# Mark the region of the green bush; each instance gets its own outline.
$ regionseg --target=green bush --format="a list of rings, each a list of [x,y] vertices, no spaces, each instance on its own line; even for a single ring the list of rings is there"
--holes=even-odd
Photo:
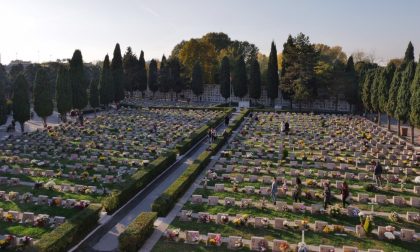
[[[131,252],[138,251],[151,234],[153,231],[154,222],[158,215],[154,212],[143,212],[135,219],[119,237],[119,250],[123,252]]]
[[[70,247],[74,245],[87,235],[97,224],[99,217],[99,213],[102,208],[99,204],[92,204],[55,229],[54,230],[43,235],[40,239],[35,245],[35,250],[42,252],[54,252],[67,251]]]
[[[138,171],[132,175],[130,179],[126,183],[123,189],[118,191],[114,191],[102,201],[102,203],[107,212],[111,213],[115,211],[129,200],[135,195],[149,183],[176,161],[176,154],[173,150],[164,156],[160,157],[152,162],[145,168]]]
[[[289,151],[287,149],[283,149],[282,156],[282,160],[286,160],[286,159],[288,156],[289,155]]]

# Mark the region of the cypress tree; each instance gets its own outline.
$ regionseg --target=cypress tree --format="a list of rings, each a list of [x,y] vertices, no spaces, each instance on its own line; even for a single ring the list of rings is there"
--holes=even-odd
[[[370,111],[372,110],[371,103],[371,96],[370,98],[371,92],[371,86],[373,82],[374,78],[374,70],[369,70],[364,78],[364,81],[362,91],[362,102],[366,111]]]
[[[113,85],[114,83],[112,80],[112,73],[111,73],[109,57],[110,56],[106,55],[104,60],[101,74],[100,78],[99,89],[99,96],[100,104],[107,106],[114,101],[115,95],[115,89]]]
[[[176,94],[176,99],[178,99],[178,94],[183,90],[184,86],[183,79],[182,81],[181,74],[181,65],[179,59],[176,57],[171,57],[169,64],[170,69],[170,73],[172,86],[171,91],[174,91]]]
[[[123,66],[121,52],[120,45],[117,43],[114,50],[113,54],[113,58],[111,64],[111,68],[112,78],[114,89],[114,100],[117,104],[118,103],[125,98],[124,89],[124,79]]]
[[[153,59],[152,59],[149,65],[148,84],[149,89],[153,94],[153,98],[155,93],[158,89],[158,82],[157,84],[158,79],[158,75],[157,62]]]
[[[407,63],[411,61],[414,61],[414,48],[411,42],[412,41],[410,41],[407,47],[404,58],[404,62]]]
[[[5,90],[4,85],[2,80],[0,80],[0,125],[2,125],[6,123],[7,119],[7,105],[5,95]]]
[[[238,60],[236,61],[232,78],[232,82],[233,90],[234,95],[242,99],[248,92],[246,68],[246,65],[243,56],[240,56]]]
[[[199,62],[196,62],[194,65],[192,73],[192,77],[191,84],[192,91],[196,96],[200,97],[200,101],[201,99],[200,95],[201,96],[204,90],[203,89],[203,75],[201,66]]]
[[[260,99],[261,95],[261,78],[260,67],[258,61],[255,59],[254,58],[251,62],[250,74],[249,93],[250,98],[252,98],[256,100]]]
[[[359,82],[357,78],[357,75],[354,66],[353,56],[350,56],[347,61],[346,67],[345,70],[345,79],[346,85],[344,90],[346,99],[348,103],[352,106],[354,106],[352,110],[350,111],[354,111],[354,107],[358,108],[357,107],[357,105],[361,103],[360,99]]]
[[[69,72],[68,70],[65,66],[61,65],[60,66],[57,76],[56,83],[56,96],[57,110],[60,114],[62,122],[66,122],[66,114],[71,111],[72,105],[72,87],[69,78]]]
[[[401,120],[404,123],[408,121],[410,113],[411,86],[415,71],[415,65],[414,61],[410,61],[406,67],[403,73],[400,86],[399,85],[397,96],[397,102],[395,111],[395,115],[398,120],[398,133],[400,133],[400,124]]]
[[[83,62],[82,55],[80,50],[75,50],[72,58],[70,61],[69,76],[72,89],[72,105],[74,109],[82,110],[88,104],[87,87],[86,81],[85,79]]]
[[[231,84],[230,67],[229,59],[226,55],[222,60],[221,65],[219,78],[220,84],[220,92],[223,98],[225,98],[225,102],[229,98],[231,94],[229,93],[231,92],[230,87]]]
[[[138,71],[139,71],[138,90],[142,93],[142,97],[144,97],[144,93],[147,89],[147,76],[146,65],[144,57],[144,53],[145,52],[141,51],[140,56],[138,61],[139,67]]]
[[[13,119],[18,122],[20,123],[22,134],[24,131],[24,123],[30,119],[30,110],[29,91],[29,87],[27,82],[23,74],[19,74],[16,79],[13,86],[14,87],[13,98],[12,97],[13,103]]]
[[[399,86],[401,85],[402,74],[402,70],[401,68],[397,68],[392,79],[391,86],[390,86],[388,99],[387,112],[391,117],[395,117],[395,111],[397,104],[397,98]]]
[[[123,61],[124,83],[125,90],[133,94],[134,90],[138,90],[138,85],[139,87],[138,80],[138,73],[139,65],[135,54],[133,54],[131,47],[128,47],[126,53],[124,54]]]
[[[99,91],[98,87],[99,83],[98,79],[92,79],[91,84],[90,82],[89,99],[89,103],[92,108],[94,108],[96,114],[96,110],[99,106]]]
[[[370,104],[372,112],[376,112],[378,113],[377,118],[377,122],[379,126],[380,124],[380,119],[379,98],[379,86],[380,80],[382,73],[382,69],[380,68],[378,68],[374,70],[373,75],[374,75],[372,83],[370,89]]]
[[[278,99],[278,92],[279,80],[278,69],[277,52],[275,42],[274,44],[274,40],[271,44],[271,49],[269,57],[267,72],[267,94],[268,96],[271,100],[271,105],[274,106],[274,102],[277,97]]]
[[[385,69],[382,72],[379,84],[378,85],[378,101],[379,99],[378,113],[387,113],[388,123],[388,130],[390,130],[390,116],[387,111],[388,105],[389,96],[389,92],[391,85],[392,80],[396,69],[396,67],[393,63],[389,63]]]
[[[169,69],[167,61],[165,55],[163,55],[162,58],[159,71],[158,80],[159,91],[163,93],[165,93],[169,92],[170,86],[170,82]]]
[[[412,126],[411,130],[412,142],[414,145],[414,127],[416,127],[420,128],[420,64],[418,63],[416,68],[416,72],[413,81],[411,85],[412,93],[410,101],[410,105],[411,109],[410,114],[410,118],[409,116],[411,126]]]
[[[37,71],[35,78],[34,94],[34,110],[38,116],[42,118],[45,128],[47,125],[47,117],[51,115],[53,111],[53,105],[52,89],[46,70],[42,68]]]

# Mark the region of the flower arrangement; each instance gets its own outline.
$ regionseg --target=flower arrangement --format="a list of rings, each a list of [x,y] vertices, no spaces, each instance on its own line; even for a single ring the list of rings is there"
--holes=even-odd
[[[222,215],[221,217],[221,221],[223,224],[227,224],[229,221],[229,217],[226,215]]]
[[[266,247],[268,247],[265,240],[261,240],[258,242],[258,246],[257,244],[259,251],[260,251],[262,252],[267,250],[268,248]]]
[[[389,217],[389,219],[393,222],[399,222],[401,219],[398,214],[398,213],[394,211],[395,212],[390,213],[388,217]]]
[[[306,179],[306,182],[307,186],[314,186],[316,184],[313,179]]]
[[[208,240],[208,244],[215,246],[220,246],[222,243],[221,235],[220,234],[216,234],[213,238],[209,238]]]
[[[395,227],[388,225],[390,226],[386,226],[385,229],[386,232],[394,232],[395,231]]]
[[[267,228],[269,224],[269,220],[265,217],[264,218],[263,217],[261,221],[265,228]]]
[[[243,246],[242,238],[239,239],[234,242],[234,246],[235,248],[239,248]]]
[[[334,223],[333,227],[333,231],[337,233],[343,233],[345,230],[343,225],[335,225]]]
[[[304,191],[305,197],[306,199],[311,200],[312,199],[312,195],[311,191],[307,190]]]
[[[233,185],[233,189],[232,187],[233,192],[238,192],[238,183],[236,181],[232,181]]]
[[[283,241],[279,243],[279,249],[281,252],[285,252],[289,251],[290,247],[288,243],[284,241]]]
[[[366,233],[366,234],[370,234],[372,232],[374,225],[373,220],[373,216],[369,215],[365,217],[366,216],[362,215],[360,216],[361,224],[363,228]]]
[[[46,216],[39,216],[35,219],[34,226],[40,227],[44,227],[48,224],[49,218]]]
[[[169,239],[175,241],[178,239],[179,235],[180,229],[176,229],[172,230],[168,229],[166,232],[165,236]]]
[[[2,240],[0,240],[0,248],[3,249],[7,248],[9,246],[10,242],[8,240],[4,239]]]
[[[28,192],[26,193],[24,193],[22,198],[23,202],[28,203],[30,202],[32,198],[32,194]]]
[[[240,206],[240,208],[248,208],[250,206],[250,202],[246,200],[245,201],[241,201]]]
[[[203,223],[208,223],[212,220],[211,219],[210,215],[206,214],[203,214],[199,216],[198,221],[198,222]]]
[[[5,220],[9,222],[13,222],[15,219],[14,215],[10,213],[7,213],[5,216]]]
[[[32,238],[28,236],[25,236],[20,239],[21,243],[25,246],[28,246],[33,239]]]
[[[16,199],[18,194],[17,192],[10,191],[8,194],[9,200],[12,201]]]
[[[323,230],[323,232],[328,234],[329,233],[333,232],[334,230],[332,228],[331,229],[329,225],[326,225]]]
[[[235,205],[235,201],[234,200],[226,199],[225,201],[225,205],[228,206],[234,206]]]
[[[341,210],[339,205],[337,204],[334,205],[329,208],[329,214],[334,217],[338,217],[341,216]]]
[[[242,226],[247,224],[249,217],[249,216],[245,214],[239,217],[237,217],[231,222],[235,225],[238,226]]]

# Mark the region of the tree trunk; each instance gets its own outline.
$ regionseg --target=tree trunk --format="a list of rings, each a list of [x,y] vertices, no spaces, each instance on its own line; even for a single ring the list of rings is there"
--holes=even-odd
[[[391,118],[388,114],[387,116],[387,127],[389,131],[391,130],[391,126],[390,122]]]
[[[398,136],[400,136],[400,130],[401,122],[402,121],[398,120]]]
[[[290,99],[290,108],[292,111],[293,107],[293,102],[291,98]]]
[[[415,132],[414,127],[415,126],[411,125],[411,143],[414,145],[415,136],[414,135]]]
[[[43,121],[43,125],[45,129],[47,126],[47,119],[48,118],[44,117],[42,119]]]
[[[24,133],[24,122],[20,122],[21,130],[22,133]]]
[[[377,122],[380,127],[381,123],[381,114],[378,110],[378,119],[377,117],[378,122]]]

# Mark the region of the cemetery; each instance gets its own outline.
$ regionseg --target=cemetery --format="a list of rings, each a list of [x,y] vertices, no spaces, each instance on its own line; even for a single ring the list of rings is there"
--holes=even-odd
[[[197,181],[198,185],[152,251],[180,251],[184,250],[217,251],[232,250],[249,251],[412,251],[413,246],[420,246],[420,181],[419,162],[413,146],[369,121],[357,116],[295,113],[251,112],[225,149],[219,153],[217,161],[206,168],[204,178]],[[384,168],[381,187],[376,185],[373,174],[376,159],[380,161]],[[323,203],[325,182],[331,186],[331,200],[326,210]],[[341,190],[345,181],[348,185],[350,193],[347,199],[348,205],[342,206]],[[298,177],[302,181],[299,200],[293,201]],[[290,123],[290,133],[282,132],[282,124]],[[278,184],[274,199],[272,188],[273,178]]]
[[[89,211],[94,211],[93,220],[95,226],[102,204],[104,211],[113,212],[124,202],[124,198],[115,196],[119,192],[125,192],[127,185],[139,178],[150,179],[175,160],[180,145],[187,144],[186,139],[197,141],[193,136],[202,127],[220,122],[225,116],[226,110],[209,110],[129,108],[122,107],[117,111],[104,112],[89,120],[85,121],[83,126],[70,121],[55,127],[50,127],[18,136],[12,136],[0,143],[0,224],[2,232],[0,241],[10,248],[30,245],[49,236],[52,231],[70,220],[70,222]],[[164,160],[160,169],[156,164],[157,160]]]

